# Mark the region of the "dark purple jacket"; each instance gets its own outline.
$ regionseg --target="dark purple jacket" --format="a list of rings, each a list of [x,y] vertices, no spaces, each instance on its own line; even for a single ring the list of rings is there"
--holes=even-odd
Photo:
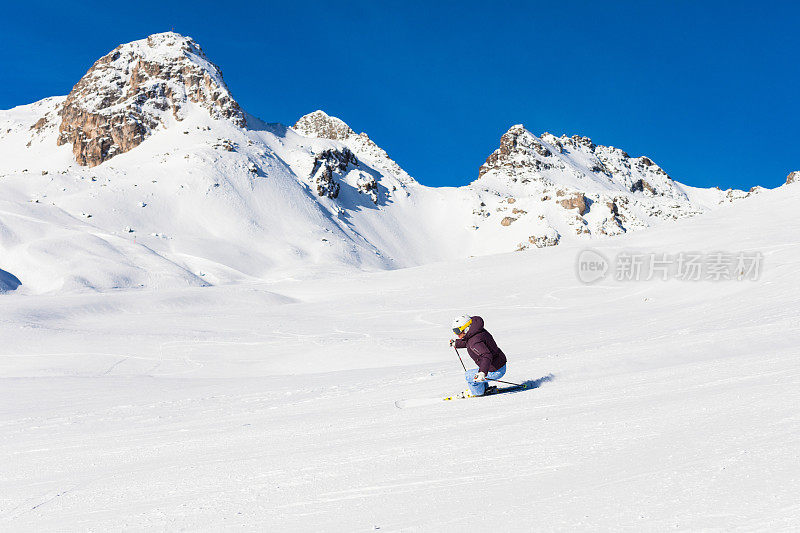
[[[479,370],[487,374],[492,371],[496,371],[506,365],[506,357],[496,344],[491,334],[484,329],[484,322],[482,318],[478,316],[474,316],[465,336],[463,339],[457,339],[455,343],[456,348],[466,348],[469,355],[478,366]]]

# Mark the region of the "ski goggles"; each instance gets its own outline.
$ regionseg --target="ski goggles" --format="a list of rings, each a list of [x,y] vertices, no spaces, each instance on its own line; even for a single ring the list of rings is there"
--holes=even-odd
[[[471,325],[472,321],[470,320],[465,324],[461,327],[456,327],[452,328],[454,333],[457,335],[462,333]]]

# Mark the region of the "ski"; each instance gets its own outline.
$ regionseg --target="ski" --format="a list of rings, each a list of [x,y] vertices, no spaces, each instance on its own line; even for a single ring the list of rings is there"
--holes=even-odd
[[[473,395],[469,395],[462,392],[452,396],[443,398],[443,401],[449,401],[457,399],[461,399],[476,398],[480,396]]]
[[[523,384],[514,386],[499,388],[490,393],[479,396],[466,394],[463,392],[442,398],[426,398],[399,400],[395,402],[395,406],[399,408],[403,408],[432,405],[445,401],[451,401],[461,399],[479,398],[517,392],[533,388],[530,384]]]
[[[479,398],[508,393],[517,392],[531,388],[528,384],[522,384],[500,388],[495,388],[480,396],[460,393],[443,399],[446,401],[457,399]]]

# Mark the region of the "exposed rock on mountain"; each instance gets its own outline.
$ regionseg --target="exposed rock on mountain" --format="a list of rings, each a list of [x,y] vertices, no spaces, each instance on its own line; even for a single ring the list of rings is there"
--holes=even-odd
[[[631,192],[645,192],[651,195],[657,194],[657,192],[648,182],[643,179],[638,179],[631,187]]]
[[[368,196],[374,204],[378,204],[378,182],[366,167],[346,146],[341,148],[328,148],[315,155],[310,179],[318,195],[334,199],[338,197],[340,190],[340,181],[347,181],[355,188],[358,193]]]
[[[566,209],[577,209],[579,215],[583,216],[587,210],[586,196],[582,193],[573,193],[568,197],[557,202]],[[564,191],[557,191],[557,196],[564,196]]]
[[[479,177],[493,170],[501,170],[513,176],[522,171],[548,170],[553,167],[547,159],[552,155],[551,151],[536,137],[530,133],[520,124],[511,127],[501,138],[500,147],[487,157],[486,162],[479,168]]]
[[[800,171],[793,171],[787,176],[786,180],[786,184],[797,183],[795,182],[800,182]]]
[[[481,198],[489,206],[488,213],[497,202],[497,211],[504,211],[503,203],[492,199],[492,195],[511,198],[520,203],[519,210],[523,213],[514,217],[515,225],[507,231],[535,231],[534,239],[527,244],[558,243],[562,235],[614,235],[649,226],[662,220],[672,220],[700,214],[712,205],[744,198],[759,191],[719,191],[714,194],[702,194],[696,200],[689,197],[699,190],[680,185],[648,157],[633,157],[617,148],[595,144],[590,138],[582,136],[560,137],[545,133],[538,137],[520,125],[514,125],[502,136],[499,148],[489,155],[479,171],[479,177],[470,187],[489,194]],[[559,239],[537,239],[542,226],[557,229]],[[520,245],[523,249],[528,245],[524,242]],[[477,220],[473,226],[480,228]]]
[[[374,176],[363,173],[356,179],[356,188],[359,193],[367,195],[372,199],[373,203],[378,203],[378,184]]]
[[[722,192],[722,196],[718,203],[728,203],[740,200],[749,197],[754,194],[757,194],[763,190],[765,190],[761,187],[757,186],[756,187],[752,187],[749,191],[745,191],[736,189],[728,189]],[[720,190],[719,188],[715,188],[715,190]]]
[[[557,245],[560,239],[560,235],[556,232],[553,232],[553,234],[537,236],[533,236],[529,237],[529,243],[534,245],[538,248],[540,248]]]
[[[300,134],[310,137],[323,138],[332,140],[343,141],[357,135],[348,125],[338,118],[330,116],[320,110],[317,110],[300,118],[293,127]]]
[[[226,118],[240,126],[245,126],[244,114],[229,92],[217,67],[207,59],[200,47],[190,38],[168,32],[149,36],[145,39],[122,45],[97,61],[74,87],[60,109],[61,121],[58,144],[72,143],[74,156],[80,165],[95,166],[120,153],[126,152],[138,145],[158,126],[166,123],[168,113],[177,120],[183,120],[187,102],[192,102],[204,108],[215,118]]]
[[[357,134],[344,122],[336,117],[330,116],[321,110],[317,110],[300,118],[292,128],[302,135],[313,138],[329,139],[341,142],[347,146],[362,160],[374,168],[384,171],[392,175],[403,184],[415,183],[414,179],[405,172],[395,161],[390,158],[386,152],[372,141],[365,132]]]
[[[326,196],[329,198],[335,198],[339,195],[340,186],[334,178],[335,174],[344,175],[350,166],[358,166],[358,161],[352,152],[347,147],[340,150],[332,149],[325,150],[315,157],[314,164],[311,175],[311,179],[319,196]]]

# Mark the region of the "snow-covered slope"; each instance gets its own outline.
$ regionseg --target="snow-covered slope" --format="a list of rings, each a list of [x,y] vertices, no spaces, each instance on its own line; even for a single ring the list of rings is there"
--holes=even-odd
[[[573,241],[532,253],[510,253],[385,272],[209,287],[90,294],[3,295],[0,359],[0,455],[6,459],[0,479],[0,527],[4,530],[93,530],[462,531],[467,530],[536,531],[794,531],[800,527],[800,487],[798,387],[800,224],[796,215],[800,186],[791,184],[697,217],[593,243],[596,251],[610,258],[622,251],[672,254],[692,250],[763,253],[763,267],[757,281],[600,281],[590,286],[577,281],[574,264],[585,243]],[[464,312],[480,314],[509,358],[507,381],[533,381],[540,387],[522,393],[398,410],[396,400],[438,397],[463,389],[463,371],[448,342],[450,318]]]
[[[739,191],[698,190],[678,183],[646,157],[631,158],[619,149],[595,145],[584,137],[535,136],[521,126],[512,126],[469,187],[433,188],[420,185],[364,133],[356,134],[347,124],[318,110],[301,118],[292,128],[266,123],[241,111],[217,69],[192,39],[170,32],[125,44],[99,59],[66,97],[55,97],[0,113],[0,267],[19,277],[22,293],[219,284],[257,279],[302,278],[359,270],[394,269],[444,260],[554,245],[560,242],[616,235],[711,210],[725,201],[750,195]]]
[[[11,237],[2,240],[5,268],[18,271],[24,287],[28,285],[34,290],[51,290],[30,278],[40,259],[32,254],[32,247],[47,247],[51,254],[45,264],[55,270],[64,268],[62,250],[82,263],[53,274],[54,282],[68,288],[76,285],[73,276],[85,278],[89,286],[102,289],[149,285],[177,277],[194,284],[203,278],[212,283],[276,276],[318,267],[343,265],[385,268],[392,265],[377,254],[375,248],[350,229],[303,184],[275,151],[290,151],[303,140],[291,132],[278,136],[266,130],[245,130],[229,122],[216,120],[189,102],[183,120],[157,130],[139,147],[91,169],[42,158],[26,161],[27,167],[1,177],[4,193],[0,220]],[[140,269],[137,274],[113,281],[87,278],[95,273],[104,277],[115,270],[113,265],[96,265],[93,256],[105,256]],[[84,254],[73,250],[78,233],[87,242]],[[314,156],[306,151],[309,162]]]

